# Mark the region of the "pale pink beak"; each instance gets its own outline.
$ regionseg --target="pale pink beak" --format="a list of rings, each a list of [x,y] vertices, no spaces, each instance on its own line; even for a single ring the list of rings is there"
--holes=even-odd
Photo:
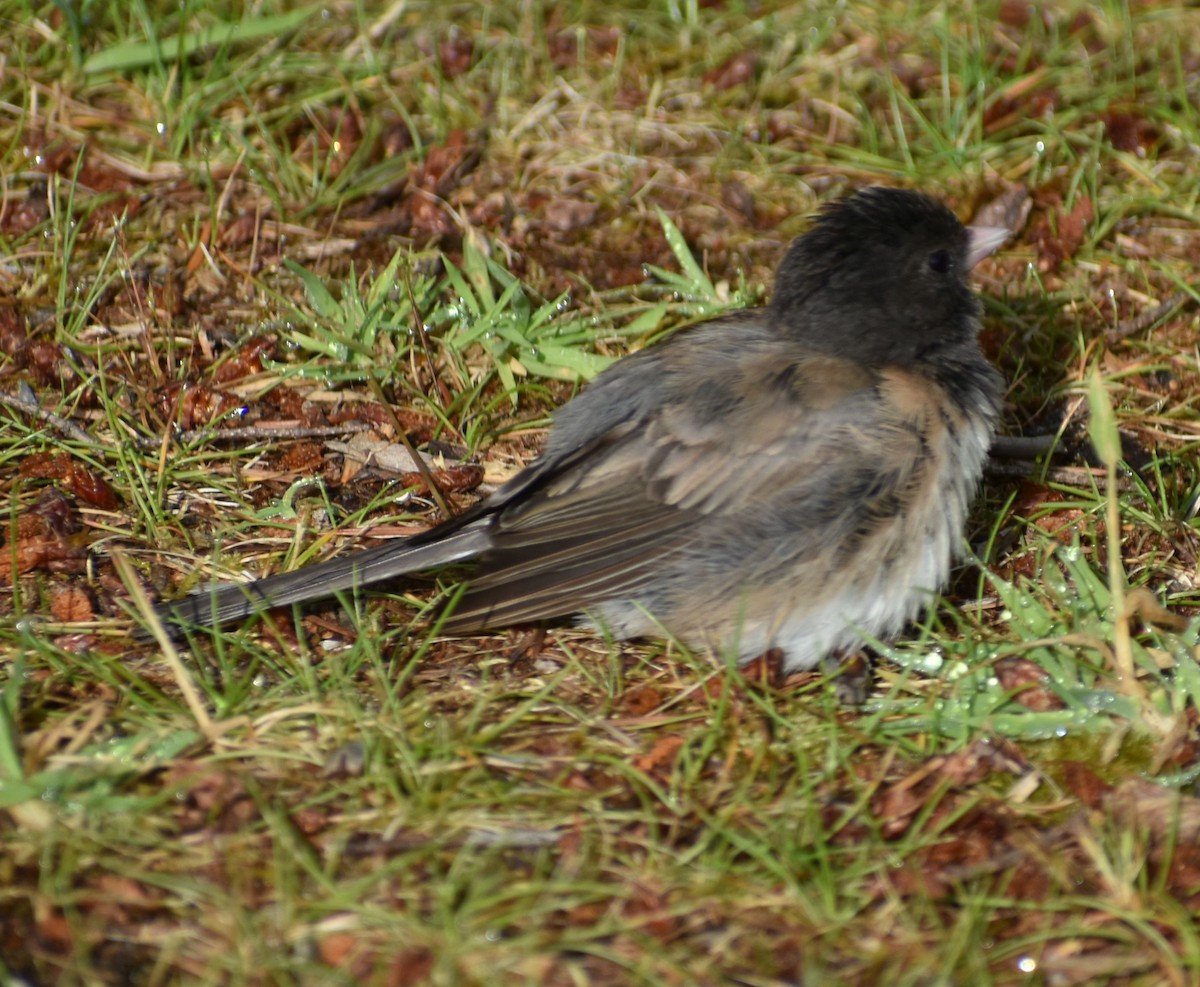
[[[969,235],[967,257],[968,270],[972,268],[985,258],[991,255],[1011,237],[1012,233],[1006,228],[1000,227],[971,226],[966,228]]]

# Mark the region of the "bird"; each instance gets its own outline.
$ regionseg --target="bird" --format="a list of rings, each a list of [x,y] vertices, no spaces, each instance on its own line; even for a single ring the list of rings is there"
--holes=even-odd
[[[423,533],[247,583],[225,583],[158,606],[157,616],[175,627],[222,625],[262,611],[466,563],[466,586],[440,629],[451,635],[574,616],[621,639],[668,637],[743,664],[767,653],[782,654],[784,672],[805,670],[895,636],[937,595],[963,545],[965,523],[1001,412],[1004,382],[980,348],[981,304],[969,282],[970,269],[1001,246],[1010,233],[998,227],[965,227],[945,204],[917,190],[872,185],[824,205],[779,263],[769,303],[703,321],[613,363],[556,413],[542,454],[485,500]]]

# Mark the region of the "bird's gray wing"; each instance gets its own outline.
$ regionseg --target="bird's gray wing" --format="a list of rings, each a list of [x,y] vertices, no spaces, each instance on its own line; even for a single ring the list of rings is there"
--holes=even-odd
[[[743,528],[754,550],[770,554],[774,534],[786,534],[796,558],[818,557],[854,527],[893,511],[913,487],[913,472],[921,470],[922,427],[913,421],[890,421],[884,413],[887,398],[877,375],[825,358],[801,355],[791,359],[776,346],[762,353],[687,354],[700,362],[677,376],[689,386],[613,430],[582,459],[564,463],[495,513],[490,531],[490,544],[446,628],[461,631],[564,615],[606,600],[652,597],[654,585],[671,555],[703,552],[706,546],[737,544]]]

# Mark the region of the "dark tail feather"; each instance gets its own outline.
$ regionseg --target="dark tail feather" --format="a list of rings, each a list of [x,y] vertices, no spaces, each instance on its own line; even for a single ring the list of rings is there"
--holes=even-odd
[[[242,618],[261,610],[319,599],[344,591],[470,559],[485,551],[491,539],[484,523],[478,523],[461,528],[441,538],[420,535],[415,538],[396,541],[319,564],[248,583],[220,584],[158,607],[157,616],[166,624],[214,626]]]

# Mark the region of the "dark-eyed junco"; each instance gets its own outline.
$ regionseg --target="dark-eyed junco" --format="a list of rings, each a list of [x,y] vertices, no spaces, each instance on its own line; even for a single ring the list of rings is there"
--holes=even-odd
[[[159,608],[164,620],[208,625],[453,563],[473,562],[466,589],[444,629],[463,632],[584,612],[622,638],[667,634],[743,661],[778,647],[788,670],[810,668],[823,658],[896,633],[945,582],[999,414],[1003,380],[984,359],[977,341],[980,307],[967,281],[970,268],[1005,241],[1006,229],[964,228],[948,208],[917,192],[870,187],[824,208],[783,259],[769,306],[720,316],[616,363],[558,412],[544,454],[484,502],[425,533],[253,583],[222,585]]]

